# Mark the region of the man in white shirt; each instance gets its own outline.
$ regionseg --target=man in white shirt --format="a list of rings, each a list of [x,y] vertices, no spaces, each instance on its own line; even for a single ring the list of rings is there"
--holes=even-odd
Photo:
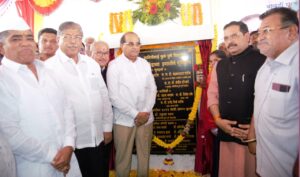
[[[258,31],[258,47],[261,53],[268,57],[258,72],[255,82],[254,120],[256,140],[257,140],[256,148],[257,172],[261,177],[291,177],[294,164],[298,155],[299,141],[299,40],[298,29],[299,23],[297,17],[296,12],[288,8],[281,8],[269,9],[259,17],[262,21]],[[251,125],[253,126],[253,120]],[[248,137],[251,139],[254,137]]]
[[[145,59],[138,57],[140,50],[140,40],[136,33],[130,32],[126,32],[122,37],[120,42],[123,53],[109,64],[107,75],[107,83],[109,91],[109,96],[113,106],[114,116],[114,142],[116,150],[116,155],[115,164],[117,177],[128,177],[131,169],[131,158],[134,141],[136,146],[137,154],[137,176],[142,177],[147,177],[149,172],[149,160],[152,137],[154,115],[152,111],[156,98],[157,89],[150,65]]]
[[[75,155],[72,159],[73,150],[75,143],[75,128],[73,112],[58,81],[52,77],[52,73],[47,69],[41,61],[35,59],[35,44],[32,32],[24,21],[19,18],[17,19],[10,19],[11,21],[2,22],[0,32],[0,42],[4,52],[4,56],[0,70],[0,132],[8,141],[15,156],[17,168],[17,177],[62,177],[67,174],[71,165],[71,170],[78,168],[78,174],[73,173],[69,176],[76,177],[81,177]]]
[[[112,140],[112,123],[113,119],[111,103],[110,103],[106,86],[102,78],[98,64],[91,58],[85,55],[79,54],[83,34],[81,26],[79,24],[72,22],[64,22],[59,26],[58,33],[58,38],[59,48],[54,56],[46,61],[46,65],[53,69],[56,77],[62,82],[63,88],[69,100],[70,100],[75,113],[76,133],[77,131],[75,154],[78,160],[83,177],[103,177],[104,175],[101,158],[102,158],[103,154],[102,148]]]

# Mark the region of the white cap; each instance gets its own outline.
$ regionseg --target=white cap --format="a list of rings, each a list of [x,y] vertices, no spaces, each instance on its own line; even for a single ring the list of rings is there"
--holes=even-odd
[[[23,31],[28,30],[30,29],[29,25],[25,22],[23,18],[16,15],[17,16],[12,17],[8,17],[4,15],[0,18],[0,32],[2,32],[8,30],[21,30]]]

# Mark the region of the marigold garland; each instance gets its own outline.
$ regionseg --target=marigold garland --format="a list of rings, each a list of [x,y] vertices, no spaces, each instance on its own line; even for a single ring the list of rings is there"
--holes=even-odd
[[[126,10],[128,11],[124,11],[123,14],[122,19],[123,17],[122,23],[123,21],[122,26],[122,32],[134,31],[133,30],[133,25],[132,14],[132,10]]]
[[[183,26],[189,26],[187,25],[188,23],[186,17],[186,6],[187,6],[184,2],[181,6],[180,14],[181,16],[181,21]]]
[[[192,19],[192,10],[191,6],[192,7],[191,3],[185,3],[181,5],[181,17],[182,25],[185,26],[191,26],[193,22]]]
[[[119,13],[110,13],[110,22],[109,26],[110,28],[110,32],[111,34],[120,33],[122,32],[123,17],[123,13],[121,12]]]
[[[217,51],[217,45],[218,37],[218,33],[217,29],[218,31],[217,24],[214,24],[214,37],[212,41],[212,45],[211,52],[215,51],[216,49]]]
[[[203,21],[202,14],[202,8],[200,3],[194,3],[193,6],[193,19],[194,25],[202,25]]]
[[[183,3],[182,5],[181,3],[181,8],[180,12],[182,25],[185,26],[197,25],[201,25],[203,24],[203,20],[202,7],[200,3]]]
[[[202,177],[202,175],[197,173],[193,171],[176,171],[172,170],[154,169],[150,169],[149,172],[149,177]],[[129,177],[136,177],[137,175],[137,171],[135,170],[131,170]],[[110,171],[109,177],[116,177],[115,171]]]
[[[28,0],[29,3],[32,8],[37,12],[43,15],[48,15],[50,14],[55,10],[61,5],[63,0],[45,0],[47,1],[43,0]]]
[[[191,6],[192,7],[191,3],[188,3],[187,6],[187,10],[188,8],[187,13],[187,17],[188,19],[187,24],[188,26],[192,25],[192,12],[191,8],[192,10]]]
[[[125,11],[117,13],[110,13],[109,16],[110,21],[109,24],[110,33],[113,34],[120,33],[124,32],[133,31],[133,27],[132,12],[131,10],[126,10],[128,11]]]

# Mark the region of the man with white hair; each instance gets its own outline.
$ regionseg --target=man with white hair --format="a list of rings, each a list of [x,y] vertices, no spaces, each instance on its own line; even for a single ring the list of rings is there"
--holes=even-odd
[[[0,70],[0,132],[8,141],[15,156],[17,168],[17,177],[64,177],[69,171],[71,166],[74,170],[70,176],[75,177],[81,176],[81,173],[75,174],[76,166],[79,172],[77,161],[73,153],[75,145],[75,128],[73,111],[70,106],[59,83],[41,61],[35,59],[35,44],[32,32],[28,26],[20,17],[7,22],[1,22],[0,37],[1,46],[4,51],[4,56]]]
[[[80,51],[83,34],[81,26],[74,22],[68,21],[63,23],[59,26],[58,35],[59,48],[54,57],[53,57],[46,61],[46,65],[52,68],[56,77],[62,82],[65,92],[71,103],[75,113],[76,131],[77,132],[75,154],[78,160],[83,177],[103,177],[105,173],[101,169],[103,152],[101,151],[102,147],[106,145],[112,141],[112,120],[113,122],[112,107],[108,95],[108,91],[100,73],[99,66],[93,59],[85,55],[82,55],[78,52]]]
[[[91,46],[91,56],[99,65],[101,69],[101,73],[104,80],[106,83],[106,77],[107,67],[110,59],[109,56],[109,47],[107,43],[103,41],[95,41]]]

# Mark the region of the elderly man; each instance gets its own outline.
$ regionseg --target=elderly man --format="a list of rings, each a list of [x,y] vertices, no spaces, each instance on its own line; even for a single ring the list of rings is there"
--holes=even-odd
[[[101,73],[104,80],[106,83],[106,77],[107,67],[109,60],[109,47],[107,43],[103,41],[95,41],[91,46],[91,56],[99,65],[101,69]]]
[[[115,164],[117,177],[128,177],[131,169],[131,159],[134,142],[136,146],[138,163],[137,172],[137,176],[142,177],[147,177],[149,169],[149,160],[152,137],[153,124],[154,118],[152,110],[155,103],[157,89],[150,65],[145,59],[138,57],[140,50],[140,40],[137,34],[133,32],[127,32],[122,37],[120,43],[123,53],[109,64],[107,75],[107,82],[109,91],[109,95],[113,106],[114,114],[114,142],[116,150],[116,155]]]
[[[73,112],[58,81],[53,77],[51,72],[47,69],[41,61],[35,59],[35,44],[32,32],[24,21],[19,18],[17,19],[12,19],[9,23],[1,22],[1,26],[0,35],[0,39],[4,52],[4,56],[0,70],[0,133],[3,134],[8,141],[16,158],[17,172],[17,177],[62,177],[68,173],[70,166],[79,170],[76,158],[72,156],[75,145],[75,128]],[[74,177],[82,175],[72,173],[70,176]]]
[[[44,61],[51,57],[55,55],[56,50],[58,49],[57,36],[57,32],[55,29],[49,28],[45,28],[41,30],[40,30],[38,34],[38,40],[39,58],[40,60]]]
[[[233,21],[224,26],[224,38],[225,44],[230,56],[226,59],[219,61],[212,72],[208,90],[208,101],[207,105],[214,118],[215,122],[219,129],[218,132],[218,137],[220,141],[220,151],[219,172],[219,176],[242,177],[249,177],[256,176],[255,171],[255,157],[248,152],[247,144],[242,141],[247,138],[250,121],[253,113],[254,87],[254,82],[256,73],[265,60],[265,56],[261,55],[258,51],[249,46],[249,32],[246,23]]]
[[[71,102],[75,114],[76,130],[77,133],[75,154],[78,160],[81,171],[84,177],[103,177],[105,174],[102,167],[104,166],[102,159],[104,155],[104,151],[102,150],[104,146],[112,141],[112,123],[113,119],[112,112],[112,107],[108,95],[107,88],[101,76],[98,64],[91,58],[85,55],[80,54],[81,43],[83,35],[82,29],[80,25],[73,22],[68,21],[60,24],[58,31],[59,48],[55,56],[46,61],[46,65],[54,69],[55,77],[59,79],[68,98]]]
[[[258,72],[255,82],[254,122],[256,138],[257,142],[256,150],[257,168],[257,173],[263,177],[291,177],[294,164],[297,158],[299,147],[299,39],[299,24],[296,12],[287,8],[273,8],[260,15],[261,23],[259,28],[258,47],[261,53],[267,56],[267,60]],[[255,138],[250,136],[250,139]]]

